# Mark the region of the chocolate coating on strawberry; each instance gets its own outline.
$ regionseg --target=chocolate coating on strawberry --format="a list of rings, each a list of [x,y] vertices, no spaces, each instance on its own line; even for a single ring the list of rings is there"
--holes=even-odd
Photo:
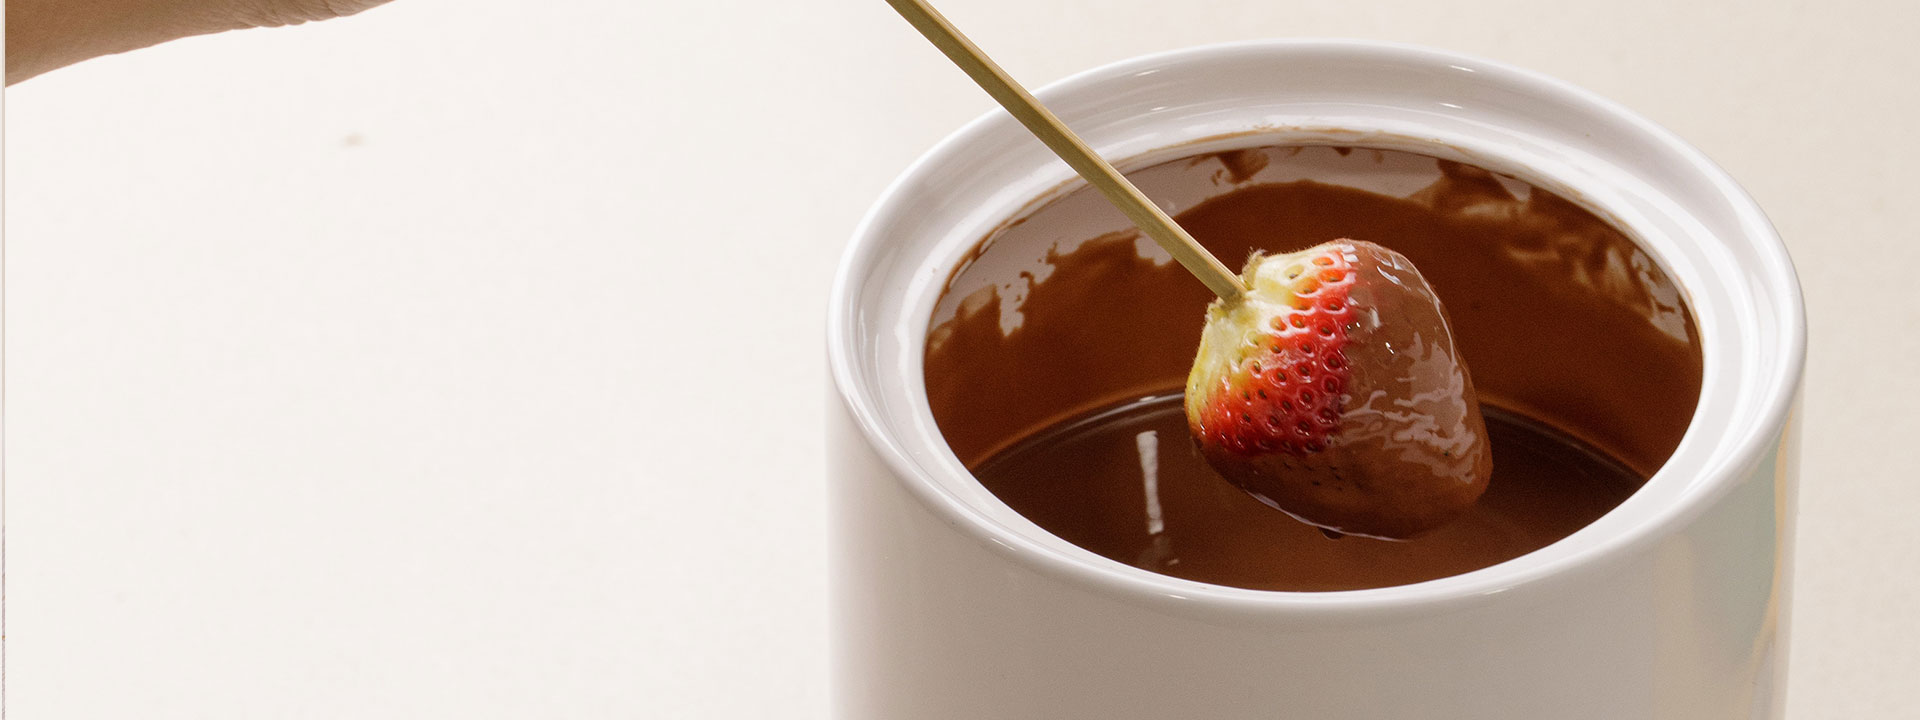
[[[1243,274],[1250,291],[1234,302],[1213,302],[1186,392],[1186,411],[1192,435],[1209,463],[1232,483],[1255,497],[1306,522],[1341,533],[1395,539],[1409,538],[1447,522],[1470,506],[1485,489],[1492,468],[1489,444],[1471,379],[1456,352],[1445,312],[1427,284],[1404,256],[1372,243],[1339,239],[1295,254],[1253,257]]]

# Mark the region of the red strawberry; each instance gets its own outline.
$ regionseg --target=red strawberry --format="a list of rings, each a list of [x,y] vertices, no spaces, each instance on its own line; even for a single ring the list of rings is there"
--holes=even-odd
[[[1339,239],[1295,254],[1253,257],[1243,273],[1249,291],[1235,302],[1213,302],[1185,394],[1190,430],[1206,459],[1227,479],[1253,496],[1306,522],[1342,533],[1402,540],[1447,522],[1471,505],[1485,489],[1491,466],[1489,444],[1469,375],[1456,354],[1444,312],[1427,284],[1404,256],[1372,243]]]

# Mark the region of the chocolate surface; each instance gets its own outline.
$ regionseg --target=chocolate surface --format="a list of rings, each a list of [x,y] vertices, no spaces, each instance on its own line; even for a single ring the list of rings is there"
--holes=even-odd
[[[1218,476],[1189,441],[1178,394],[1121,404],[1056,426],[1006,450],[973,470],[982,483],[1012,508],[1063,539],[1110,559],[1173,576],[1221,585],[1267,590],[1326,591],[1392,586],[1451,576],[1508,560],[1567,536],[1619,504],[1641,484],[1638,475],[1573,441],[1504,411],[1488,408],[1486,425],[1498,466],[1486,493],[1457,519],[1409,541],[1392,541],[1353,536],[1335,539],[1262,503]]]
[[[1183,226],[1231,267],[1256,250],[1288,252],[1340,237],[1376,242],[1408,257],[1447,307],[1458,347],[1488,415],[1508,418],[1494,434],[1494,470],[1487,497],[1528,497],[1595,486],[1594,504],[1515,501],[1541,512],[1514,516],[1529,532],[1455,534],[1451,524],[1406,546],[1455,537],[1452,550],[1433,554],[1472,561],[1432,561],[1428,571],[1334,582],[1295,582],[1241,566],[1227,547],[1183,542],[1183,565],[1237,568],[1195,579],[1269,589],[1323,589],[1394,584],[1461,572],[1525,553],[1568,534],[1618,503],[1665,462],[1684,432],[1698,397],[1702,364],[1698,336],[1677,286],[1619,230],[1570,201],[1474,167],[1435,159],[1439,180],[1403,198],[1308,180],[1243,185],[1264,166],[1241,150],[1226,160],[1199,156],[1167,164],[1215,163],[1225,192],[1176,215]],[[1140,398],[1180,393],[1198,341],[1210,293],[1176,264],[1152,256],[1130,231],[1093,238],[1059,237],[1040,263],[973,291],[929,332],[924,374],[932,412],[951,448],[978,475],[993,456],[1060,423]],[[1508,461],[1501,439],[1515,427],[1539,429],[1525,434],[1566,445],[1544,457],[1585,457],[1589,449],[1624,471],[1629,480],[1559,485],[1576,471],[1555,460],[1530,465]],[[1090,448],[1084,462],[1058,466],[1075,477],[1021,481],[1036,488],[1070,482],[1081,489],[1052,501],[1069,507],[1102,503],[1092,486],[1112,487],[1112,497],[1141,497],[1139,463],[1126,472],[1099,464]],[[1034,251],[989,236],[949,282],[950,289],[974,274],[1001,271],[992,254]],[[1156,427],[1161,458],[1181,457],[1184,426],[1172,437]],[[1083,542],[1049,522],[1066,514],[1015,507],[1069,541]],[[1297,533],[1260,540],[1268,553],[1283,555],[1296,549]],[[1240,514],[1225,511],[1194,520],[1203,527],[1253,522]],[[1005,500],[1020,489],[999,480],[986,484]],[[1319,538],[1316,531],[1255,503],[1256,508]],[[1297,148],[1267,148],[1265,158],[1285,158]],[[1060,204],[1058,200],[1028,215],[1036,220]],[[1502,546],[1498,553],[1467,548],[1488,543]],[[1202,563],[1199,554],[1216,551],[1222,556]],[[1377,561],[1358,556],[1330,563]]]

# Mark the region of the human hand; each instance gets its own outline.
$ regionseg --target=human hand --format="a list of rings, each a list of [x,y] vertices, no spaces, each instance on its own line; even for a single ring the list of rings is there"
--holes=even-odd
[[[94,57],[146,47],[182,37],[249,28],[292,25],[354,14],[388,0],[8,0],[6,7],[6,84],[10,85],[48,71]]]

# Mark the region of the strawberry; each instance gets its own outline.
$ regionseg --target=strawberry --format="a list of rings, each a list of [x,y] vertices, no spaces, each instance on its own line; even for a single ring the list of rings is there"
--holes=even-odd
[[[1187,384],[1185,404],[1190,430],[1202,454],[1226,479],[1263,502],[1332,532],[1393,539],[1410,538],[1460,515],[1484,491],[1491,469],[1490,447],[1471,380],[1456,353],[1443,309],[1427,284],[1404,256],[1372,243],[1338,239],[1294,254],[1252,257],[1243,273],[1248,292],[1231,302],[1217,300],[1209,308],[1198,355]]]

